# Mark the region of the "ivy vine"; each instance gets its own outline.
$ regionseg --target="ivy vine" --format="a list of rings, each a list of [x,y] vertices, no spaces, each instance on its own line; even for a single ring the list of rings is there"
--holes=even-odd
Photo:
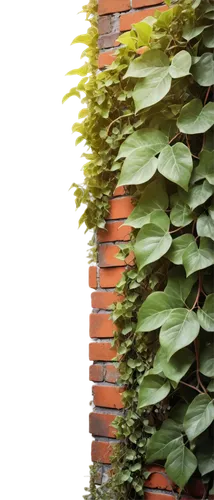
[[[114,473],[105,485],[96,488],[94,480],[95,472],[93,467],[90,488],[90,499],[99,500],[143,498],[147,464],[161,463],[181,493],[193,475],[200,477],[207,491],[213,491],[214,351],[214,291],[213,287],[214,251],[214,163],[214,105],[213,101],[214,65],[213,53],[214,43],[214,4],[212,0],[179,0],[165,12],[150,16],[119,37],[120,46],[115,52],[116,57],[111,66],[101,72],[97,72],[97,0],[91,0],[83,9],[90,24],[87,34],[78,36],[73,43],[85,43],[87,47],[82,54],[89,59],[81,68],[68,73],[82,76],[80,83],[65,96],[64,100],[73,95],[80,97],[86,106],[79,114],[81,121],[73,125],[73,132],[79,132],[78,143],[84,140],[89,149],[84,155],[88,162],[84,165],[85,180],[82,186],[74,184],[77,208],[83,203],[87,207],[80,221],[89,229],[104,228],[110,198],[116,186],[123,186],[132,195],[135,207],[125,223],[133,228],[130,242],[120,245],[119,259],[134,251],[135,264],[126,271],[117,287],[118,292],[125,296],[124,302],[113,305],[112,317],[117,327],[113,340],[121,359],[118,363],[122,384],[126,386],[124,394],[125,414],[114,421],[120,441],[112,461]],[[96,254],[92,240],[92,255]],[[144,47],[143,54],[138,53]]]

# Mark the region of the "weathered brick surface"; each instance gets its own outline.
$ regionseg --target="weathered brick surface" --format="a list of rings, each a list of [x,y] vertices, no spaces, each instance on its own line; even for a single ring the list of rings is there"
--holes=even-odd
[[[109,245],[105,244],[99,247],[99,266],[103,268],[108,267],[121,267],[127,265],[133,265],[134,259],[134,255],[132,251],[129,256],[124,260],[121,260],[116,257],[119,251],[119,247],[115,245]]]
[[[154,16],[155,12],[157,9],[157,7],[154,8],[144,9],[145,10],[133,12],[121,15],[120,20],[120,31],[126,31],[131,29],[131,25],[141,21],[146,17],[149,16]],[[169,8],[165,5],[158,7],[158,10],[162,12],[168,9]]]
[[[90,366],[89,371],[89,379],[90,381],[99,382],[103,382],[104,380],[104,378],[105,370],[103,365],[95,364],[94,364]]]
[[[116,416],[113,414],[106,414],[94,412],[90,414],[89,419],[89,427],[90,433],[95,436],[114,438],[116,433],[116,429],[112,426],[112,422],[115,420]]]
[[[123,225],[123,221],[114,221],[110,222],[107,222],[106,225],[105,229],[100,229],[97,234],[98,242],[102,242],[102,243],[106,242],[123,241],[128,241],[130,238],[131,227],[129,226],[125,226]]]
[[[98,64],[99,68],[102,68],[109,65],[113,62],[115,58],[114,53],[114,51],[110,51],[106,52],[103,52],[99,54],[98,60]]]
[[[103,288],[111,288],[115,287],[121,278],[124,271],[125,271],[125,267],[118,267],[114,268],[110,267],[111,268],[101,268],[100,271],[100,286]]]
[[[94,342],[89,345],[89,359],[92,361],[112,361],[112,359],[116,357],[117,353],[115,349],[113,348],[112,347],[110,342]]]
[[[135,8],[145,7],[157,5],[157,8],[159,8],[159,5],[164,2],[160,2],[160,0],[132,0],[132,7]]]
[[[148,469],[151,473],[150,477],[146,480],[145,485],[145,487],[151,488],[155,488],[159,489],[172,491],[173,490],[175,486],[173,482],[167,478],[163,467],[157,466],[149,466]]]
[[[116,330],[116,327],[111,319],[109,314],[102,314],[92,313],[90,316],[90,337],[93,338],[108,338],[113,337],[113,331]]]
[[[112,16],[103,16],[99,18],[98,23],[98,30],[100,35],[107,34],[105,33],[110,33],[112,28],[112,21],[111,23]]]
[[[106,364],[105,367],[105,371],[104,378],[106,382],[111,383],[116,383],[118,380],[120,375],[115,365],[113,363],[111,364]]]
[[[98,3],[98,14],[101,16],[105,14],[113,13],[118,12],[126,11],[130,9],[130,0],[99,0]]]
[[[110,386],[104,385],[94,385],[93,388],[94,402],[95,406],[98,406],[106,408],[122,409],[123,407],[122,396],[123,388],[119,387]]]
[[[99,37],[99,48],[102,49],[109,48],[114,46],[118,46],[120,43],[116,41],[120,34],[120,32],[117,32],[113,33],[105,34]]]
[[[110,464],[110,458],[112,454],[112,445],[107,441],[108,442],[102,441],[93,441],[92,444],[92,461],[96,462],[100,462],[106,464]]]
[[[122,302],[123,300],[123,296],[113,292],[97,291],[99,292],[93,292],[91,295],[92,308],[97,309],[102,309],[106,310],[111,309],[113,304],[117,302]]]
[[[95,289],[97,288],[97,267],[95,266],[90,266],[89,269],[89,287]]]
[[[107,219],[125,219],[130,215],[133,210],[133,208],[132,201],[130,196],[126,196],[126,197],[113,198],[110,202],[110,210]]]

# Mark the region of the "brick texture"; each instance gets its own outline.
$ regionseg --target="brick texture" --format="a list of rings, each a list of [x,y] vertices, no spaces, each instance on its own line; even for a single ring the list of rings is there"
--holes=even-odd
[[[160,1],[161,0],[132,0],[132,7],[135,8],[145,7],[157,5],[158,10],[161,3]]]
[[[117,353],[115,349],[113,349],[110,342],[94,342],[89,345],[89,359],[92,361],[110,361],[114,358],[116,357]]]
[[[99,247],[99,266],[102,267],[119,267],[127,265],[133,265],[134,258],[134,254],[132,252],[125,260],[121,260],[116,257],[119,251],[119,247],[115,245],[109,245],[105,244]]]
[[[110,464],[110,458],[112,454],[112,445],[109,444],[109,442],[98,441],[94,441],[93,443],[92,441],[92,461],[96,462],[100,462],[104,464]]]
[[[129,10],[130,8],[130,0],[99,0],[98,5],[98,14],[101,16],[105,14],[120,12]]]
[[[114,438],[115,436],[116,431],[114,427],[112,426],[112,422],[114,421],[116,416],[111,414],[106,414],[94,412],[90,414],[89,419],[89,427],[90,433],[95,436]]]
[[[113,331],[117,329],[116,328],[111,319],[109,314],[100,314],[92,313],[90,316],[90,337],[93,338],[108,338],[113,337]]]
[[[113,198],[110,202],[110,207],[109,214],[106,219],[125,219],[130,215],[134,208],[132,204],[131,198],[130,196],[126,196],[126,197],[117,198]]]
[[[106,364],[105,368],[105,372],[104,377],[106,382],[111,383],[116,383],[118,380],[120,375],[117,369],[113,363],[111,364]]]
[[[131,227],[129,226],[123,226],[121,222],[122,221],[117,221],[113,222],[107,222],[106,224],[106,228],[98,231],[97,235],[98,241],[98,242],[102,243],[106,242],[123,241],[128,241],[130,238]]]
[[[122,302],[123,300],[123,296],[119,295],[118,294],[114,292],[109,292],[99,291],[97,292],[93,292],[91,295],[92,308],[97,309],[102,309],[106,310],[111,309],[113,304],[117,302]]]
[[[97,288],[97,267],[95,266],[90,266],[89,269],[89,287],[95,289]]]
[[[100,271],[100,286],[103,288],[111,288],[115,287],[121,278],[124,271],[125,271],[125,267],[117,267],[113,268],[111,267],[109,268],[101,268]]]
[[[157,11],[157,6],[156,8],[145,9],[141,11],[138,11],[125,14],[121,15],[120,20],[120,30],[121,32],[126,31],[131,29],[131,25],[138,22],[142,21],[145,17],[150,16],[154,16],[156,9]],[[158,7],[158,10],[162,12],[168,9],[169,8],[165,5]]]
[[[120,387],[109,386],[103,385],[94,385],[93,388],[94,402],[95,406],[98,406],[106,408],[122,409],[123,407],[122,396],[123,389]]]

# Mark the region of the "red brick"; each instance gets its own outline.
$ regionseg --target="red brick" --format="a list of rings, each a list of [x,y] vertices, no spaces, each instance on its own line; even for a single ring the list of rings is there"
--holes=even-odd
[[[118,267],[116,268],[101,268],[100,271],[100,286],[103,288],[111,288],[115,287],[120,280],[124,271],[125,271],[125,267]]]
[[[103,15],[111,13],[115,13],[129,10],[130,8],[130,0],[99,0],[98,3],[98,13],[99,15]]]
[[[93,441],[92,444],[92,461],[96,462],[100,462],[106,464],[110,464],[110,458],[113,452],[112,447],[112,445],[108,443],[110,442]]]
[[[152,466],[148,467],[148,471],[151,471],[152,473],[145,483],[145,487],[155,488],[159,489],[172,491],[172,488],[175,487],[175,486],[169,478],[167,478],[164,468],[159,466]]]
[[[125,194],[125,190],[123,186],[120,186],[116,188],[113,194],[113,196],[121,196]]]
[[[89,345],[89,359],[92,361],[110,361],[117,356],[117,351],[113,348],[112,347],[110,342],[94,342],[90,344]]]
[[[102,16],[104,17],[100,17],[98,21],[98,30],[100,35],[108,33],[110,33],[112,28],[111,21],[111,16]]]
[[[120,32],[114,32],[116,33],[111,33],[105,34],[99,37],[98,44],[100,49],[111,48],[111,47],[119,45],[119,42],[116,42],[116,41],[120,34]]]
[[[164,3],[159,0],[132,0],[132,4],[133,8],[138,8],[148,6],[161,5],[159,4]]]
[[[116,383],[118,380],[120,376],[120,375],[117,369],[114,365],[115,364],[106,364],[105,367],[105,373],[104,377],[106,382],[111,383]]]
[[[170,495],[170,494],[152,491],[145,491],[144,496],[144,500],[175,500],[175,495],[173,494]],[[191,500],[190,498],[189,500]]]
[[[134,255],[132,251],[128,256],[125,260],[121,260],[116,257],[116,256],[119,251],[119,247],[115,245],[111,245],[105,244],[99,247],[99,265],[101,268],[112,267],[121,267],[127,265],[133,265],[134,261]]]
[[[104,367],[103,365],[96,364],[94,364],[90,366],[89,371],[89,379],[90,381],[99,382],[103,382],[104,378],[104,372],[105,374]]]
[[[99,436],[111,438],[115,438],[116,433],[116,429],[111,425],[114,420],[115,420],[116,416],[111,414],[107,414],[92,412],[89,416],[89,432],[95,436]]]
[[[114,292],[104,292],[100,291],[98,292],[93,292],[91,295],[92,308],[97,309],[109,309],[113,308],[111,306],[116,302],[121,302],[124,300],[124,296],[118,294]]]
[[[111,65],[115,58],[114,52],[113,51],[109,51],[107,52],[103,52],[99,54],[98,59],[98,67],[101,68],[105,67],[106,66]]]
[[[97,267],[95,266],[90,266],[89,269],[89,287],[95,289],[97,288]]]
[[[147,9],[140,11],[125,14],[121,15],[120,20],[120,31],[126,31],[131,29],[131,25],[138,22],[142,21],[145,17],[150,16],[154,16],[155,12],[157,9],[155,6],[155,8]],[[169,8],[165,5],[158,8],[159,11],[162,12],[168,9]]]
[[[107,219],[124,219],[128,217],[130,215],[134,208],[131,201],[132,200],[130,196],[125,196],[127,197],[114,198],[110,200],[110,210]]]
[[[110,314],[101,314],[94,313],[90,314],[90,337],[93,338],[108,338],[113,337],[113,331],[116,330],[116,326],[110,318]]]
[[[121,387],[95,385],[92,389],[94,397],[94,402],[95,406],[98,406],[107,408],[122,409],[124,405],[123,406],[122,397],[122,393],[124,389]]]
[[[98,242],[105,242],[122,241],[126,241],[130,240],[130,236],[131,228],[130,226],[123,226],[121,221],[116,221],[114,222],[107,222],[106,224],[106,228],[104,229],[100,229],[97,234]]]

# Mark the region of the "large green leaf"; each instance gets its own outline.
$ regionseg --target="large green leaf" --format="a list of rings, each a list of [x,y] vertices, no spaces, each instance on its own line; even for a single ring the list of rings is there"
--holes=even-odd
[[[212,25],[211,27],[210,27],[204,31],[203,37],[203,41],[204,45],[208,48],[214,48],[214,30]]]
[[[203,32],[205,28],[206,28],[210,25],[208,24],[199,26],[195,26],[191,24],[186,24],[183,31],[183,38],[184,38],[188,41],[192,40],[194,38]]]
[[[195,185],[194,186],[190,188],[188,193],[183,193],[181,196],[185,203],[193,210],[200,205],[206,202],[212,195],[214,190],[213,186],[211,186],[206,179],[203,183]]]
[[[199,164],[194,170],[193,174],[193,178],[194,182],[196,182],[200,180],[205,178],[210,184],[214,185],[214,151],[203,150],[201,154],[200,155],[200,160]]]
[[[160,364],[162,371],[167,378],[177,383],[180,381],[187,372],[192,364],[195,358],[193,353],[189,349],[185,348],[177,352],[173,355],[168,362],[166,351],[161,347],[158,351],[155,358],[154,363],[154,368],[156,362]]]
[[[200,355],[200,372],[204,375],[208,377],[214,378],[214,347],[213,343],[211,343],[205,347],[202,351]],[[213,310],[213,318],[214,316],[214,308]],[[213,301],[213,305],[214,307],[214,303]],[[214,296],[213,299],[214,301]]]
[[[167,360],[170,360],[174,353],[193,342],[193,341],[198,335],[200,328],[200,326],[195,313],[184,308],[179,308],[171,311],[169,316],[163,325],[160,332],[160,343],[167,355]]]
[[[188,247],[191,243],[195,242],[195,239],[192,234],[185,234],[183,235],[178,237],[173,240],[170,249],[167,254],[166,257],[172,262],[177,265],[179,265],[183,263],[183,256],[184,252]]]
[[[203,432],[210,426],[214,419],[214,401],[206,394],[198,394],[189,406],[184,419],[184,429],[186,433],[189,441],[193,440]]]
[[[178,194],[175,194],[171,196],[171,202],[172,208],[170,214],[170,218],[173,225],[177,227],[184,227],[190,223],[191,223],[193,219],[193,215],[191,210],[182,200],[179,196]]]
[[[163,423],[160,430],[155,432],[152,436],[148,443],[146,459],[147,463],[153,463],[158,460],[162,460],[166,459],[170,452],[175,448],[182,444],[183,440],[182,435],[176,423],[170,419],[166,419]]]
[[[129,225],[135,228],[140,228],[144,225],[150,222],[155,222],[155,216],[156,212],[161,210],[166,210],[168,206],[168,196],[164,186],[159,179],[152,182],[145,188],[141,197],[137,205],[131,214],[125,222],[124,225]]]
[[[203,214],[198,218],[196,227],[198,235],[198,236],[203,237],[207,237],[213,240],[214,242],[214,222],[210,215]]]
[[[167,285],[164,291],[166,294],[172,298],[175,298],[177,301],[176,307],[182,307],[185,303],[185,302],[191,291],[193,286],[197,279],[197,274],[193,274],[187,278],[186,277],[183,267],[179,267],[173,268],[169,274]]]
[[[184,252],[183,257],[183,264],[185,268],[187,277],[196,271],[203,269],[210,266],[214,263],[214,245],[212,241],[208,238],[200,238],[200,246],[199,249],[195,241],[190,244]]]
[[[139,57],[135,58],[130,64],[126,74],[124,78],[131,77],[137,78],[141,78],[150,76],[158,74],[163,71],[168,72],[169,68],[169,60],[166,54],[160,50],[153,49],[155,50],[150,50],[145,52],[144,54]]]
[[[128,136],[126,140],[122,144],[120,148],[119,153],[116,159],[117,160],[121,158],[127,158],[131,154],[139,150],[140,154],[144,152],[145,148],[153,151],[153,155],[155,155],[161,151],[168,143],[168,137],[164,133],[159,130],[155,129],[150,129],[146,128],[139,131],[137,131]]]
[[[141,332],[145,332],[154,330],[162,326],[168,317],[172,309],[177,308],[178,300],[177,296],[172,297],[164,292],[154,292],[149,295],[140,308],[138,316],[138,320],[137,331]]]
[[[166,254],[169,249],[171,245],[172,239],[168,231],[167,227],[164,229],[156,225],[151,223],[152,224],[146,224],[139,232],[137,236],[135,245],[134,246],[134,250],[139,271],[148,264],[156,261]],[[164,216],[169,220],[165,213],[163,213]]]
[[[147,182],[155,173],[157,169],[158,163],[157,158],[155,158],[153,150],[146,148],[143,152],[138,149],[128,156],[125,161],[122,168],[120,177],[118,182],[118,186],[129,185],[135,185]]]
[[[200,99],[192,99],[190,102],[183,106],[179,117],[177,121],[177,125],[180,131],[187,134],[195,134],[202,133],[206,132],[209,128],[211,128],[214,123],[214,103],[210,102],[203,107],[203,105]]]
[[[140,386],[139,391],[138,408],[144,408],[150,405],[153,405],[166,398],[166,397],[170,391],[170,385],[169,381],[165,380],[161,377],[157,375],[147,375],[143,380]]]
[[[198,309],[197,316],[198,314],[198,319],[203,329],[210,332],[214,332],[214,292],[206,297],[206,299],[202,309]]]
[[[167,145],[161,152],[159,156],[158,163],[158,169],[161,174],[168,179],[182,187],[184,190],[188,191],[188,186],[193,166],[192,158],[188,147],[183,144],[178,142],[173,146]]]
[[[135,107],[136,113],[142,109],[146,108],[155,104],[161,100],[166,96],[169,91],[171,87],[171,83],[172,79],[168,72],[168,68],[161,69],[151,76],[146,77],[139,81],[136,85],[133,92],[133,98],[135,103]]]
[[[197,448],[196,454],[198,462],[198,466],[200,473],[201,473],[203,477],[204,475],[214,471],[214,451],[213,440],[208,438],[205,442],[204,439],[201,444],[200,448]]]
[[[202,55],[197,63],[192,66],[191,71],[193,77],[198,84],[205,87],[209,86],[214,84],[214,65],[213,54],[208,52]]]
[[[189,479],[197,468],[197,460],[194,454],[187,448],[183,444],[182,446],[177,447],[168,455],[167,460],[165,466],[166,472],[171,479],[175,482],[175,484],[182,488],[186,485]]]
[[[169,69],[169,72],[172,78],[180,78],[190,74],[190,68],[192,64],[192,60],[191,56],[188,51],[182,50],[176,54],[173,58],[171,62],[171,65]]]

